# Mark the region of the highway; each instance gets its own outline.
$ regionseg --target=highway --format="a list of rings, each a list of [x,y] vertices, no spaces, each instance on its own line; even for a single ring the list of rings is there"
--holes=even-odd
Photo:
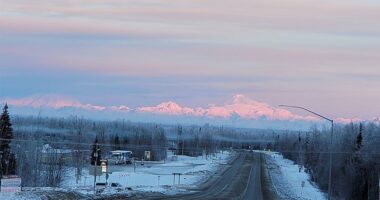
[[[204,183],[200,185],[188,192],[170,196],[165,196],[164,194],[156,193],[137,193],[131,196],[120,195],[116,194],[111,196],[95,197],[88,196],[73,192],[49,191],[43,191],[44,198],[49,199],[86,199],[109,200],[142,200],[140,199],[149,200],[156,200],[160,199],[175,200],[190,200],[194,199],[211,200],[227,200],[231,199],[254,200],[272,199],[271,197],[263,196],[263,190],[268,189],[263,187],[262,170],[262,156],[260,153],[242,150],[238,152],[235,158],[231,160],[229,164],[225,165],[223,169],[219,170]]]
[[[254,156],[254,162],[252,166],[251,171],[249,178],[249,181],[247,185],[247,190],[246,190],[242,199],[247,200],[255,199],[260,200],[264,199],[263,198],[262,186],[261,175],[262,175],[261,168],[261,155],[258,153],[254,153],[253,158]]]
[[[146,195],[143,199],[163,199],[174,200],[207,199],[211,200],[216,199],[220,200],[227,199],[259,200],[263,199],[261,175],[261,157],[260,153],[245,151],[241,151],[235,160],[223,170],[212,177],[205,183],[199,186],[199,188],[191,193],[175,195],[173,196],[153,196],[147,197]],[[131,198],[134,199],[140,199],[142,198]]]

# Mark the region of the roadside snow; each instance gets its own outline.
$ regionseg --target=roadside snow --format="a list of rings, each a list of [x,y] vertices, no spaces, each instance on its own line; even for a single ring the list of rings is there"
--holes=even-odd
[[[142,162],[136,163],[136,170],[134,171],[134,165],[118,166],[109,166],[109,171],[113,173],[109,175],[108,183],[118,183],[122,186],[118,189],[113,189],[111,188],[104,191],[104,193],[109,194],[120,192],[126,192],[124,188],[129,187],[134,191],[153,192],[157,192],[165,194],[175,194],[186,190],[197,185],[205,180],[219,168],[223,164],[227,163],[232,154],[228,151],[217,153],[214,157],[208,158],[200,156],[199,157],[179,156],[169,155],[166,161],[158,162],[147,162],[146,160],[142,166]],[[70,175],[63,184],[62,188],[78,191],[83,194],[93,194],[93,176],[89,175],[88,169],[84,170],[84,176],[76,184],[74,169],[70,169]],[[104,174],[97,179],[97,182],[106,182],[106,175]],[[173,173],[181,173],[180,181],[178,175],[174,178]]]
[[[0,193],[0,199],[3,200],[40,200],[40,198],[36,195],[29,193],[24,192],[20,192],[18,193]]]
[[[267,155],[265,161],[266,161],[267,171],[268,178],[270,179],[277,195],[280,199],[287,199],[318,200],[322,200],[326,199],[324,193],[319,189],[317,185],[310,180],[310,176],[304,170],[300,170],[298,165],[294,164],[294,162],[290,160],[283,158],[283,156],[278,153],[270,152],[263,152]],[[301,186],[304,185],[304,187]]]
[[[168,155],[167,161],[157,162],[147,162],[146,160],[142,166],[141,162],[136,164],[136,172],[133,165],[119,166],[109,166],[109,171],[113,173],[109,175],[108,183],[119,183],[122,187],[115,188],[107,187],[102,194],[106,195],[121,194],[129,195],[136,192],[154,192],[173,195],[196,186],[207,179],[223,164],[227,163],[233,154],[228,151],[216,153],[215,156],[207,158],[202,156],[196,157]],[[76,183],[74,168],[69,168],[64,181],[60,188],[23,188],[24,191],[17,193],[0,193],[0,199],[13,200],[35,200],[48,199],[47,196],[61,196],[62,198],[75,197],[80,197],[82,194],[84,198],[92,196],[93,192],[93,176],[89,174],[89,169],[83,169],[83,175],[80,180]],[[98,178],[96,182],[105,182],[107,176],[103,175]],[[174,177],[172,173],[182,173],[179,181],[177,175],[174,183]],[[132,190],[127,190],[128,186]]]

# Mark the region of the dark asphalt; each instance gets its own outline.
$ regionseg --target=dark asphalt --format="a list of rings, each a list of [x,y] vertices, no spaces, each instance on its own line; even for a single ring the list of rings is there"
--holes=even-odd
[[[252,166],[248,184],[247,187],[247,189],[242,199],[245,200],[263,200],[262,186],[261,175],[262,175],[261,168],[261,155],[258,153],[254,153],[253,157],[254,161],[253,165]]]
[[[261,157],[260,153],[241,151],[235,161],[234,161],[226,170],[212,178],[204,184],[200,186],[200,188],[192,193],[175,195],[173,196],[154,196],[148,197],[146,196],[142,199],[167,199],[169,200],[174,199],[178,200],[201,199],[215,200],[232,199],[255,200],[261,200],[263,199],[261,179]]]

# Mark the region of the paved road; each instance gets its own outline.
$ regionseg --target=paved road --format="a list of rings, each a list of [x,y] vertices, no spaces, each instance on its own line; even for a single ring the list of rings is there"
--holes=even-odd
[[[227,199],[259,200],[263,199],[261,188],[261,157],[259,153],[241,151],[235,161],[222,173],[210,179],[210,181],[201,186],[198,190],[193,193],[189,194],[184,194],[172,196],[148,197],[144,197],[144,199],[177,199],[181,200],[200,199],[207,199],[211,200],[216,199],[220,200]]]
[[[263,199],[261,175],[261,154],[257,153],[254,153],[253,158],[254,156],[254,164],[252,165],[251,172],[249,179],[249,181],[247,186],[247,190],[244,195],[242,199],[247,200],[251,200],[253,199],[257,200],[261,200]]]

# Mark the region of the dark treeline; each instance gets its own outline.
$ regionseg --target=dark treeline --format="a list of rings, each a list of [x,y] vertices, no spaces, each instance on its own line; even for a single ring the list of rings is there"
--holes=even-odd
[[[83,175],[83,170],[95,163],[93,158],[94,144],[99,150],[99,159],[106,158],[108,153],[113,150],[128,150],[133,152],[133,157],[137,160],[142,160],[146,151],[150,151],[152,160],[164,160],[169,150],[178,155],[198,156],[203,155],[207,158],[212,157],[218,151],[228,148],[245,148],[249,146],[249,141],[254,141],[257,136],[248,130],[238,130],[231,128],[211,126],[207,124],[202,126],[184,126],[180,125],[170,126],[152,123],[135,123],[123,120],[109,121],[95,121],[73,116],[67,118],[31,117],[12,116],[11,120],[13,125],[13,136],[11,148],[17,159],[17,174],[23,178],[22,186],[39,187],[49,186],[58,187],[65,178],[67,168],[74,168],[77,184]]]
[[[176,149],[177,154],[181,155],[196,156],[205,155],[206,157],[210,157],[214,155],[217,151],[225,149],[253,149],[255,146],[258,150],[266,147],[267,143],[272,143],[274,139],[266,137],[267,134],[273,132],[266,130],[239,129],[224,127],[218,127],[207,125],[201,126],[189,126],[187,127],[179,126],[174,129],[175,135],[171,141],[171,148]],[[262,137],[265,140],[261,140]]]
[[[332,175],[332,192],[334,197],[338,199],[356,200],[365,199],[378,199],[379,166],[380,158],[380,126],[372,123],[364,124],[352,124],[342,125],[334,127],[333,144],[332,150],[333,154]],[[314,128],[307,132],[290,132],[283,134],[276,134],[274,146],[275,150],[281,152],[285,157],[294,161],[311,175],[313,181],[315,181],[326,193],[328,189],[329,171],[329,155],[330,137],[331,129],[325,129],[321,130]]]

